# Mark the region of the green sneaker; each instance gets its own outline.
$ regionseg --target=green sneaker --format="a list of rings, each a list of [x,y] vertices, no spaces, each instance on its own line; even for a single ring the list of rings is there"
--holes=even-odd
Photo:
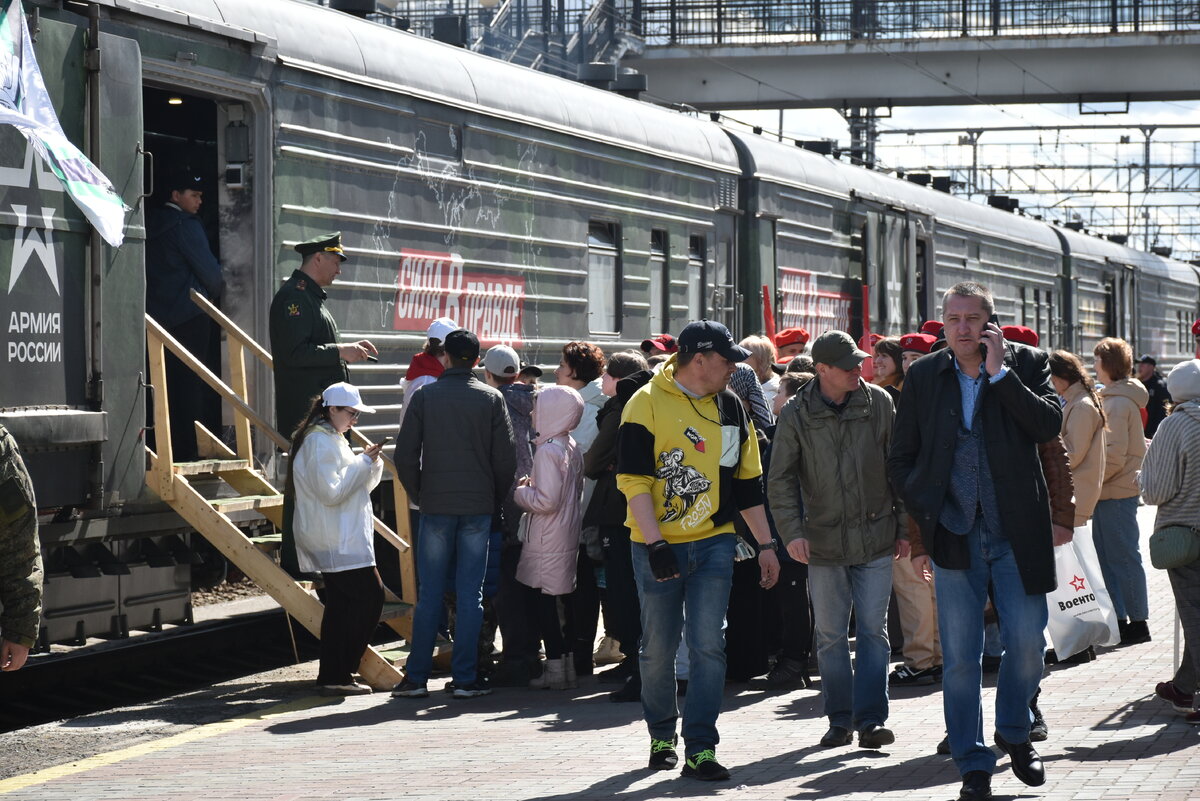
[[[670,740],[651,738],[651,750],[648,767],[653,770],[666,770],[674,768],[678,762],[678,755],[675,749],[677,741],[677,736],[673,735]]]
[[[730,780],[730,772],[717,762],[714,749],[706,749],[688,757],[680,775],[687,777],[695,778],[704,781]]]

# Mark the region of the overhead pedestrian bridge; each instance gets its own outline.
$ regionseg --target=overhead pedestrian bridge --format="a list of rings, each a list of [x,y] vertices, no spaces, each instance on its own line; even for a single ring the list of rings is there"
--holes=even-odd
[[[645,39],[644,52],[625,56],[622,63],[647,74],[651,95],[708,109],[835,107],[988,103],[1081,102],[1188,99],[1197,97],[1200,80],[1200,3],[1159,0],[913,0],[905,3],[868,0],[650,0],[629,4],[634,29]]]

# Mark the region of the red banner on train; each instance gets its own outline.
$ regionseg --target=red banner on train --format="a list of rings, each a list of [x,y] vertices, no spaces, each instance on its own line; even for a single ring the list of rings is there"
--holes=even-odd
[[[483,345],[502,343],[518,346],[522,344],[522,320],[526,281],[521,277],[465,272],[463,259],[459,254],[430,252],[402,249],[397,280],[393,326],[394,330],[424,331],[435,318],[448,317],[477,335]]]
[[[783,328],[804,327],[815,337],[826,331],[835,330],[850,332],[852,296],[846,293],[818,289],[818,280],[811,272],[787,267],[779,267],[779,285],[781,298],[779,327]]]

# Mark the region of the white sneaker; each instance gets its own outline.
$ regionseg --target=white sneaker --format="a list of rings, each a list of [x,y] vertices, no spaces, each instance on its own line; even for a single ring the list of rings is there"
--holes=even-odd
[[[347,696],[371,694],[373,691],[371,687],[365,684],[355,681],[349,684],[337,685],[318,685],[318,693],[323,696]]]
[[[619,642],[615,639],[608,636],[603,636],[594,654],[594,661],[597,666],[620,663],[625,657],[621,651]]]

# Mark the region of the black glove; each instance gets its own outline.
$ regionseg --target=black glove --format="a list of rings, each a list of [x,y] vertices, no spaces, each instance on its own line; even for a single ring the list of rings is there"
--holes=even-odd
[[[656,579],[665,580],[677,577],[679,573],[677,562],[671,546],[664,540],[659,540],[648,546],[648,556],[651,569]]]

